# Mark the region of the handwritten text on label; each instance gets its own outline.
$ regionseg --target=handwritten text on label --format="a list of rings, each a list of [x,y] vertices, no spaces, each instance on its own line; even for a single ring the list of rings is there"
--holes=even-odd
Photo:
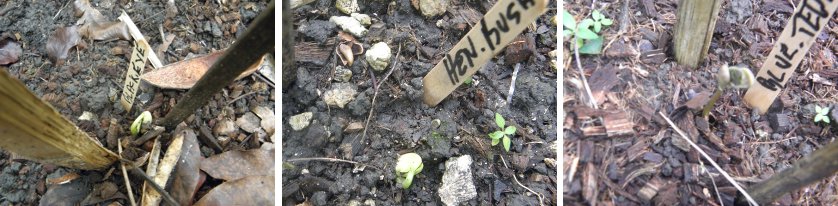
[[[424,77],[424,103],[433,106],[437,104],[466,79],[477,71],[481,66],[498,53],[522,31],[526,28],[527,24],[533,21],[545,11],[547,0],[502,0],[497,2],[478,24],[468,32],[464,38],[458,42],[444,58]]]
[[[120,102],[127,111],[131,109],[139,86],[140,80],[140,75],[144,69],[147,58],[149,51],[149,46],[145,40],[139,40],[135,42],[135,46],[131,56],[131,60],[129,63],[128,71],[126,73],[126,77],[122,95]]]
[[[779,94],[780,90],[783,89],[797,67],[814,42],[816,35],[826,26],[829,19],[835,12],[838,7],[838,1],[832,0],[803,0],[798,8],[790,19],[788,24],[781,34],[777,44],[772,50],[756,77],[757,83],[748,90],[744,98],[748,104],[760,110],[763,114]]]

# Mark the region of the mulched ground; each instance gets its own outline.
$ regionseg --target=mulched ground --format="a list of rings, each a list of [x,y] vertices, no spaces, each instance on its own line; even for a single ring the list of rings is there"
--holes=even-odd
[[[539,205],[539,199],[535,193],[542,195],[546,206],[557,204],[555,151],[557,131],[556,106],[556,71],[551,67],[548,52],[556,49],[556,27],[549,21],[557,12],[551,8],[522,34],[516,44],[521,50],[513,53],[508,49],[491,60],[475,75],[473,84],[461,86],[435,108],[422,104],[422,79],[496,1],[451,1],[446,13],[439,17],[425,18],[407,0],[389,1],[359,1],[361,13],[371,15],[373,21],[368,34],[357,41],[366,49],[378,42],[386,42],[391,49],[394,59],[400,45],[399,65],[382,87],[373,106],[373,74],[381,82],[385,72],[373,73],[361,54],[347,69],[353,73],[347,84],[359,92],[344,108],[326,105],[322,94],[340,85],[334,77],[336,66],[341,64],[334,50],[340,28],[328,23],[330,16],[348,16],[336,10],[334,1],[320,0],[293,10],[293,29],[297,32],[295,40],[296,79],[282,95],[283,155],[283,203],[290,205],[305,203],[320,205],[358,204],[372,202],[378,205],[442,205],[437,193],[445,167],[444,162],[452,157],[470,154],[474,161],[471,167],[478,196],[463,205]],[[417,152],[424,161],[424,169],[414,180],[409,189],[403,189],[395,183],[394,167],[399,154]],[[518,132],[513,139],[510,153],[503,151],[499,146],[493,147],[487,135],[495,130],[494,112],[502,114],[509,124],[518,125]],[[297,132],[289,126],[289,117],[312,111],[311,123],[305,128]],[[369,123],[366,140],[361,141],[362,131],[345,129],[352,124],[364,124],[371,108],[376,108]],[[506,99],[516,62],[521,63],[511,104]],[[355,161],[361,164],[323,161],[298,161],[302,158],[323,158]],[[525,58],[513,61],[514,56],[523,54]],[[442,123],[437,126],[431,125],[435,118]],[[546,7],[555,8],[557,3],[553,1]]]
[[[564,202],[573,205],[646,205],[731,205],[737,190],[692,148],[679,149],[683,142],[657,113],[672,114],[675,109],[702,92],[712,92],[715,87],[715,74],[723,63],[746,66],[756,74],[794,9],[788,0],[771,0],[727,1],[723,2],[707,58],[696,68],[686,68],[675,63],[670,50],[678,1],[642,1],[579,1],[565,4],[564,8],[580,20],[596,8],[617,22],[603,31],[606,44],[603,55],[583,55],[580,60],[584,74],[578,72],[569,41],[563,45],[564,81],[564,144]],[[815,106],[838,108],[836,57],[838,50],[838,18],[832,17],[826,29],[821,33],[769,113],[760,115],[745,106],[742,99],[745,90],[724,92],[707,120],[689,111],[675,123],[683,130],[726,171],[746,188],[771,176],[832,141],[836,131],[836,124],[814,123]],[[779,198],[776,203],[782,205],[836,205],[834,176]],[[581,82],[581,75],[585,75],[600,109],[588,108],[583,102],[587,96]],[[626,132],[612,134],[599,132],[609,130]],[[650,55],[662,51],[667,55],[661,57]]]

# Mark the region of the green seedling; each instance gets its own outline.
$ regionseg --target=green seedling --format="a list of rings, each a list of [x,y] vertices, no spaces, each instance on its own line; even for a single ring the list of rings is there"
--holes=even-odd
[[[492,146],[496,145],[502,141],[504,150],[508,153],[510,147],[512,134],[513,136],[517,130],[517,128],[513,126],[505,127],[505,120],[499,113],[495,113],[495,123],[501,130],[490,133],[489,136],[492,140]]]
[[[737,89],[746,89],[750,87],[755,81],[754,75],[748,68],[744,67],[730,66],[730,67],[725,63],[719,70],[717,74],[717,87],[715,92],[713,96],[703,109],[702,116],[707,117],[718,99],[721,95],[724,90],[728,88]]]
[[[827,115],[830,111],[830,107],[821,107],[816,105],[816,116],[814,117],[814,121],[815,123],[819,122],[830,123],[830,120],[828,116]]]
[[[413,177],[419,173],[420,173],[423,168],[422,158],[416,153],[407,153],[400,156],[397,163],[395,168],[397,177],[397,183],[403,184],[402,185],[405,190],[411,185]]]
[[[467,85],[472,85],[473,81],[472,82],[472,77],[468,77],[463,83]]]
[[[147,128],[150,124],[153,118],[150,112],[149,111],[145,111],[136,119],[135,119],[130,128],[130,131],[133,136],[135,136],[140,133],[140,132],[143,127]]]
[[[577,24],[572,14],[565,10],[563,10],[563,18],[562,23],[565,28],[563,31],[563,36],[569,38],[574,37],[576,40],[576,48],[579,53],[588,54],[597,54],[601,53],[603,38],[598,34],[604,26],[609,26],[613,24],[613,20],[606,18],[599,10],[594,10],[591,15],[592,18],[585,19]],[[593,30],[590,29],[593,25]]]

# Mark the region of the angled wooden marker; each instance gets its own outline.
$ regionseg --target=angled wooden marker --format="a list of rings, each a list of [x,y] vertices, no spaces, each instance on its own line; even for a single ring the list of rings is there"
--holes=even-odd
[[[757,109],[760,114],[764,114],[782,90],[805,55],[813,44],[816,37],[828,23],[830,19],[838,7],[838,1],[832,0],[803,0],[789,20],[769,55],[756,77],[757,82],[749,88],[744,97],[747,104]]]
[[[147,42],[143,39],[135,39],[135,46],[132,53],[124,84],[122,96],[119,101],[125,109],[126,112],[130,112],[136,95],[138,91],[140,82],[140,76],[144,69],[148,54],[151,50]]]
[[[430,106],[435,106],[451,93],[455,89],[484,65],[489,60],[497,54],[532,22],[539,16],[546,11],[547,0],[500,0],[487,13],[480,22],[473,27],[451,50],[423,79],[423,102]]]

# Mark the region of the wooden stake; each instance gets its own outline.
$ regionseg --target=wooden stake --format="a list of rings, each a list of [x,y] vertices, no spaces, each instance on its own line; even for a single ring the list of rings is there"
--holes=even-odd
[[[676,61],[680,64],[695,68],[705,57],[709,48],[716,22],[722,0],[712,0],[708,1],[700,0],[681,0],[677,12],[677,21],[673,38],[674,50]]]
[[[757,109],[760,114],[764,114],[768,109],[793,75],[795,70],[813,44],[816,36],[822,31],[838,8],[838,1],[830,0],[803,0],[789,20],[769,55],[767,60],[763,64],[756,76],[756,83],[751,86],[746,93],[744,98],[747,104]]]
[[[73,168],[91,170],[95,170],[107,168],[119,158],[116,154],[104,148],[97,140],[90,137],[59,113],[51,106],[34,95],[18,80],[10,76],[5,67],[0,67],[0,148],[34,161],[53,164]]]
[[[546,11],[547,0],[500,0],[487,13],[482,20],[471,29],[462,40],[455,45],[442,61],[437,64],[423,79],[423,102],[430,106],[435,106],[451,93],[455,89],[478,70],[488,61],[503,49],[536,18]]]

